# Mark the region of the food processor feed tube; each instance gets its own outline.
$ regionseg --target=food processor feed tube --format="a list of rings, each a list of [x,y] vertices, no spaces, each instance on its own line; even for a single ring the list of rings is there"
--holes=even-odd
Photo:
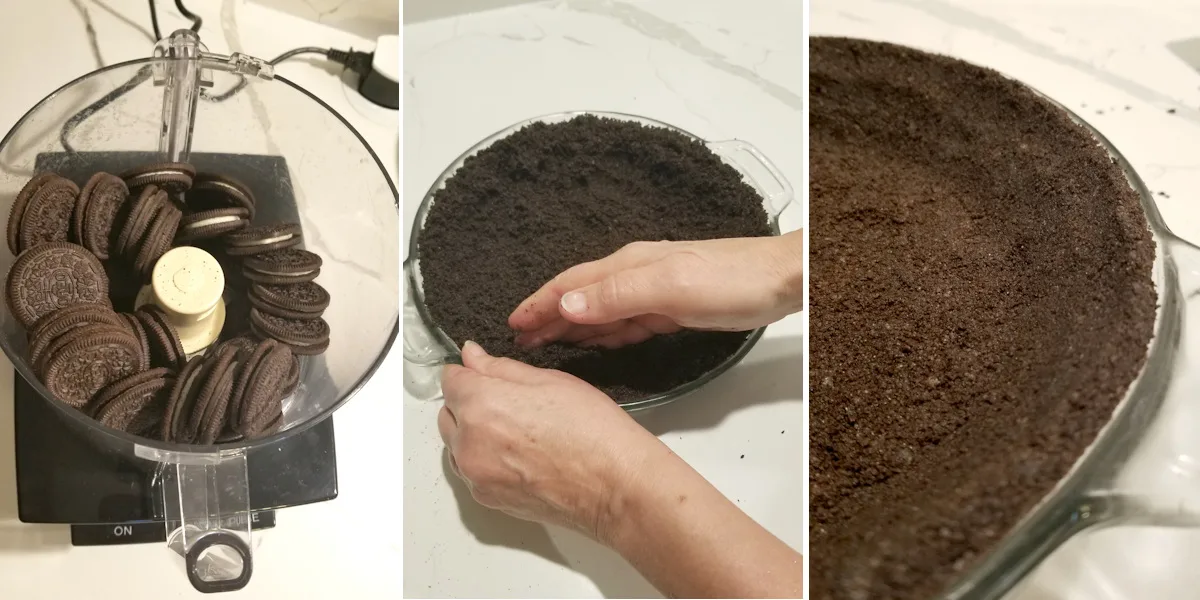
[[[153,483],[162,497],[168,545],[185,557],[188,577],[194,587],[201,592],[217,592],[241,589],[247,584],[252,573],[250,505],[246,451],[241,449],[212,452],[177,452],[137,446],[134,451],[138,456],[160,463]],[[159,149],[165,161],[188,162],[201,87],[212,85],[211,69],[215,68],[271,78],[271,67],[258,60],[236,54],[230,58],[207,54],[195,32],[184,29],[157,43],[154,52],[154,84],[163,88],[161,135]]]

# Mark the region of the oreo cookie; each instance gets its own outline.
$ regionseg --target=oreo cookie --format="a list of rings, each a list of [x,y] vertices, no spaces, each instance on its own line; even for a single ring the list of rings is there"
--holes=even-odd
[[[199,444],[212,444],[225,429],[228,419],[228,405],[231,398],[237,373],[239,350],[232,346],[223,346],[204,358],[205,363],[199,380],[202,384],[194,404],[187,430],[190,436],[193,431]]]
[[[227,208],[240,208],[245,209],[248,219],[253,220],[255,213],[255,198],[249,187],[232,178],[212,173],[197,173],[187,198],[187,204],[191,208],[204,211]]]
[[[114,225],[119,214],[122,214],[129,196],[129,189],[121,178],[104,172],[93,175],[85,186],[76,205],[73,225],[75,238],[82,245],[102,260],[108,259],[112,242]]]
[[[222,208],[202,211],[189,214],[181,220],[175,243],[182,244],[187,244],[199,241],[217,238],[226,234],[243,229],[249,225],[250,212],[244,208]]]
[[[109,306],[108,289],[108,280],[103,267],[93,254],[80,246],[65,242],[56,242],[38,245],[20,254],[8,273],[6,298],[10,311],[23,326],[28,328],[43,317],[56,310],[74,304],[93,304]]]
[[[135,257],[139,244],[162,205],[166,204],[169,200],[166,192],[153,184],[142,189],[133,201],[113,247],[113,251],[122,256],[129,258]]]
[[[229,429],[246,439],[253,439],[266,435],[282,416],[282,392],[289,381],[294,358],[292,352],[285,346],[273,340],[267,339],[259,343],[252,354],[245,362],[237,381],[229,409]]]
[[[182,213],[174,204],[168,201],[163,201],[160,205],[147,230],[140,242],[133,263],[134,269],[144,277],[148,277],[158,259],[169,250],[175,237]]]
[[[41,375],[45,386],[50,393],[68,405],[78,408],[86,406],[100,390],[116,381],[139,371],[143,365],[137,340],[123,328],[100,325],[90,325],[71,330],[61,337],[60,347],[50,349]]]
[[[157,306],[151,304],[139,308],[134,312],[134,316],[146,331],[150,349],[150,362],[152,367],[162,367],[180,369],[185,365],[187,358],[175,328],[169,321],[165,313]]]
[[[73,215],[80,191],[74,183],[64,178],[55,176],[43,182],[28,196],[28,200],[18,206],[15,202],[10,220],[10,230],[13,224],[11,219],[15,217],[17,221],[17,248],[21,251],[27,250],[41,244],[63,242],[69,241]]]
[[[20,229],[23,213],[30,199],[46,184],[61,177],[53,173],[41,173],[34,177],[24,185],[15,198],[11,207],[7,227],[7,240],[10,251],[14,256],[19,254],[21,250],[20,241]]]
[[[320,318],[330,303],[330,295],[323,287],[314,282],[284,285],[252,284],[248,298],[253,307],[264,313],[287,319],[307,320]]]
[[[194,443],[194,438],[187,436],[187,421],[200,388],[198,377],[204,364],[203,358],[195,357],[184,366],[177,377],[168,395],[167,403],[159,430],[159,437],[163,442]]]
[[[245,257],[243,262],[245,277],[250,281],[266,284],[282,284],[310,282],[318,277],[323,261],[319,255],[299,248],[288,248]]]
[[[225,236],[226,246],[226,252],[231,256],[249,256],[292,247],[300,244],[302,240],[300,225],[294,223],[281,223],[279,224],[254,226]]]
[[[328,347],[330,332],[328,324],[322,318],[301,320],[277,317],[252,308],[250,317],[253,331],[261,337],[275,340],[289,347],[293,353],[300,355],[314,355],[323,353]]]
[[[146,371],[126,377],[111,384],[102,390],[91,403],[89,412],[93,418],[107,426],[136,435],[147,436],[155,436],[163,418],[170,390],[174,383],[173,372],[167,369],[160,368]]]
[[[122,322],[116,313],[103,305],[91,304],[78,304],[59,309],[47,315],[38,321],[29,332],[29,340],[28,355],[30,363],[36,370],[46,351],[54,341],[70,330],[87,325],[97,325],[122,326]]]
[[[172,194],[180,194],[191,188],[196,171],[190,164],[182,163],[164,162],[130,169],[120,175],[131,190],[136,190],[149,185],[154,185]]]

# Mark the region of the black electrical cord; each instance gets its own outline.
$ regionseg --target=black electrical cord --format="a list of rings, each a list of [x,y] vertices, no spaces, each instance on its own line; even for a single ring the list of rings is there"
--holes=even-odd
[[[150,65],[141,67],[130,80],[114,89],[75,114],[65,122],[60,132],[60,142],[66,152],[75,152],[68,139],[71,132],[92,115],[107,106],[150,78],[152,72]],[[344,65],[361,76],[365,76],[370,71],[373,53],[352,50],[345,51],[315,47],[302,47],[285,52],[268,62],[273,66],[300,55],[307,54],[319,54],[330,60]],[[200,99],[212,102],[222,102],[234,96],[249,84],[244,75],[239,75],[239,82],[228,91],[218,95],[208,95],[201,89]],[[189,11],[183,4],[182,0],[175,0],[175,5],[181,14],[192,21],[191,31],[198,32],[202,24],[201,17]],[[157,13],[155,0],[148,0],[152,28],[156,41],[162,39]]]
[[[192,21],[190,29],[194,32],[198,32],[202,25],[203,21],[201,17],[191,12],[186,8],[181,0],[175,0],[175,5],[178,11],[186,18]],[[156,41],[162,39],[162,37],[157,15],[156,0],[148,0],[149,9],[152,27]]]

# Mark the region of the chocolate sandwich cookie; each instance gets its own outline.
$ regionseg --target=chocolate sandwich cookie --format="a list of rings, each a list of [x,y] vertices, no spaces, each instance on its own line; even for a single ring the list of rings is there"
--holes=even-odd
[[[166,162],[138,167],[124,172],[121,176],[132,191],[148,185],[154,185],[173,194],[183,193],[191,188],[196,172],[190,164]]]
[[[128,313],[119,313],[118,316],[124,325],[128,327],[140,343],[144,359],[146,369],[150,368],[149,363],[151,355],[149,335],[147,331],[138,318],[132,314]]]
[[[261,337],[274,339],[288,346],[297,355],[314,355],[323,353],[329,345],[330,328],[322,318],[301,320],[277,317],[252,308],[251,313],[252,330]]]
[[[248,299],[253,307],[264,313],[287,319],[306,320],[320,318],[330,303],[330,296],[324,288],[315,282],[308,282],[288,285],[273,285],[255,284],[251,286]]]
[[[170,390],[174,382],[172,378],[161,376],[132,387],[109,401],[97,411],[94,418],[103,425],[122,431],[141,436],[151,434],[160,428]]]
[[[176,238],[176,244],[186,244],[219,237],[244,228],[248,226],[250,213],[244,208],[224,208],[201,211],[190,214],[182,219]]]
[[[20,253],[21,249],[19,240],[22,217],[29,200],[46,184],[55,179],[61,179],[61,177],[53,173],[42,173],[37,175],[25,184],[14,199],[10,212],[7,227],[7,240],[10,251],[14,256]]]
[[[102,325],[119,326],[123,324],[116,313],[103,305],[87,304],[80,304],[66,307],[55,311],[40,319],[30,331],[28,353],[30,364],[35,366],[40,364],[45,352],[55,340],[68,331],[86,325]]]
[[[135,386],[158,379],[162,379],[173,373],[170,369],[156,368],[133,374],[113,382],[99,392],[88,406],[86,412],[94,417],[102,410],[107,403]]]
[[[322,260],[319,255],[299,248],[288,248],[245,257],[243,262],[245,277],[251,281],[267,284],[278,284],[301,283],[314,280],[319,276]]]
[[[11,312],[27,329],[41,318],[57,309],[74,304],[96,304],[109,306],[108,289],[108,280],[103,267],[93,254],[80,246],[65,242],[56,242],[39,245],[20,254],[8,273],[6,298]]]
[[[166,204],[169,200],[166,192],[153,184],[140,190],[136,198],[132,202],[113,247],[112,251],[122,256],[129,257],[136,256],[137,246],[151,223],[151,219],[156,215],[162,205]]]
[[[182,344],[174,327],[169,321],[165,313],[157,306],[150,304],[139,308],[134,314],[146,331],[151,353],[151,367],[182,368],[187,360]]]
[[[200,210],[206,210],[222,208],[242,208],[246,210],[248,219],[253,220],[255,213],[255,197],[249,188],[235,179],[214,173],[197,173],[194,179],[192,188],[187,197],[187,202],[189,207]]]
[[[286,377],[280,394],[282,398],[286,398],[294,393],[298,388],[300,380],[300,367],[299,358],[293,354],[292,361],[292,365]]]
[[[264,253],[292,247],[301,243],[302,239],[300,226],[294,222],[269,225],[253,226],[226,236],[226,252],[231,256],[246,256]]]
[[[161,441],[193,444],[194,440],[186,436],[187,420],[191,413],[192,407],[200,388],[198,377],[204,364],[203,358],[195,357],[184,366],[171,389],[159,431]]]
[[[229,429],[248,439],[256,438],[269,425],[275,414],[281,410],[282,391],[290,374],[293,356],[286,346],[269,339],[259,343],[252,354],[244,362],[233,391],[233,395],[229,410]]]
[[[122,213],[129,196],[128,188],[122,179],[107,173],[96,173],[86,184],[76,205],[73,226],[76,240],[102,260],[108,259],[113,236],[113,231],[118,215]]]
[[[238,348],[225,345],[212,354],[205,357],[206,366],[204,368],[201,388],[193,407],[188,425],[188,433],[195,432],[198,443],[205,444],[212,444],[226,427],[228,416],[227,408],[231,398],[236,377],[238,373]]]
[[[19,222],[18,246],[23,251],[44,243],[69,242],[72,216],[80,191],[76,184],[64,178],[58,177],[45,182],[31,196],[21,211]]]
[[[49,392],[68,405],[78,408],[85,407],[100,390],[114,382],[136,372],[141,368],[142,360],[138,343],[125,328],[100,325],[90,325],[71,330],[62,336],[63,343],[60,348],[51,349],[42,374],[43,382]]]
[[[175,237],[182,213],[172,202],[163,202],[152,221],[151,225],[139,243],[133,266],[136,271],[145,277],[150,275],[157,260],[171,248],[172,242]]]

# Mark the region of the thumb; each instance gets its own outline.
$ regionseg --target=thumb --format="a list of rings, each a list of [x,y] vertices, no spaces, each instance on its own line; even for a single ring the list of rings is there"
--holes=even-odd
[[[662,272],[661,264],[652,263],[646,266],[619,271],[595,283],[564,294],[559,304],[559,311],[563,318],[576,324],[605,324],[646,314],[666,314],[676,298],[674,287],[671,283],[674,279]]]

